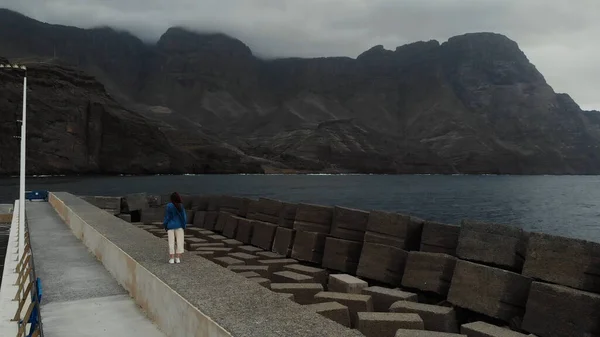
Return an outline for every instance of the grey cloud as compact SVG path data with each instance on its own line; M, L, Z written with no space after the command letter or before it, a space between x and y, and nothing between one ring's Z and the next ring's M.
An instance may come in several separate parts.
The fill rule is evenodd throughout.
M596 88L600 87L600 62L595 60L600 51L600 44L596 42L600 33L600 1L594 0L336 0L87 0L0 0L0 7L10 8L42 21L88 28L101 25L106 25L129 31L148 42L156 41L169 27L177 25L200 31L220 31L238 38L250 46L255 54L268 57L281 56L356 56L374 45L381 44L390 49L413 41L436 39L442 42L452 36L469 32L490 31L501 33L516 41L556 91L570 93L582 107L600 109L600 100Z

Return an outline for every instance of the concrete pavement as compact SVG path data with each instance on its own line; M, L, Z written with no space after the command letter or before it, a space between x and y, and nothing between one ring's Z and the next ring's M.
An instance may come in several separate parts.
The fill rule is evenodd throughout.
M165 336L145 315L104 267L72 233L70 229L62 220L48 202L27 202L27 216L34 259L37 276L42 279L43 293L41 309L45 337L126 336L161 337Z

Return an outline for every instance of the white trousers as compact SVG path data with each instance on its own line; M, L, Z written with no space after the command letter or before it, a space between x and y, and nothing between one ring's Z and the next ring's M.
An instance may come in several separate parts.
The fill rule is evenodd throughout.
M169 254L172 255L176 253L181 255L184 251L184 229L182 228L172 230L168 230L168 236ZM177 245L177 250L175 250L175 242Z

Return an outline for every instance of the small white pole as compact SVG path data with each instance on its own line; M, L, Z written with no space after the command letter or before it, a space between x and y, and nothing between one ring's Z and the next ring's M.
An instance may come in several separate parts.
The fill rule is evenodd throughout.
M20 180L19 225L19 255L23 255L24 251L25 218L25 180L26 148L26 104L27 82L27 76L25 73L23 84L23 105L22 116L21 137L20 160Z

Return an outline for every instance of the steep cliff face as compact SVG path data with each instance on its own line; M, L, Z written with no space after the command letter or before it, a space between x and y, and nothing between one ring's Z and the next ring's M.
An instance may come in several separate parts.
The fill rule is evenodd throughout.
M78 71L66 67L38 65L28 68L28 82L27 115L28 172L49 174L68 173L113 173L184 172L186 167L185 158L182 152L173 147L166 138L156 128L136 113L123 109L106 94L104 87L93 78ZM0 148L0 173L7 174L18 172L19 158L19 141L11 137L20 135L20 124L15 121L21 119L22 82L23 74L6 70L0 72L0 117L2 126Z
M130 163L140 171L161 170L165 168L207 172L260 172L265 168L348 172L425 173L501 173L508 174L537 173L600 173L600 157L597 145L600 138L600 119L592 112L585 112L567 95L555 93L513 40L498 34L480 33L457 36L441 44L437 41L417 42L389 50L377 45L356 58L333 58L264 60L256 58L243 42L222 34L196 34L177 27L169 29L155 45L147 45L131 35L107 29L86 30L44 24L11 12L0 10L0 53L16 60L35 60L76 66L98 79L115 100L75 99L82 108L59 115L50 114L43 123L67 128L65 121L84 110L91 120L121 118L120 108L126 110L131 125L152 125L129 143L126 152L137 150L141 159ZM96 165L97 170L127 169L109 158L116 158L123 164L130 156L102 156L100 149L112 147L119 139L100 132L96 123L91 127L80 126L89 136L79 151L91 159L68 163L60 160L66 139L58 140L50 165L58 171L69 169L80 171ZM170 141L185 158L183 166L173 164L171 149L156 145L155 131ZM62 93L66 100L52 103L52 110L61 111L71 97ZM61 98L62 88L45 92ZM161 164L154 167L142 165L147 159ZM74 82L74 90L87 90ZM145 145L146 138L152 139L151 146Z
M260 166L244 159L244 155L224 153L224 146L213 145L207 141L205 148L189 148L178 146L158 128L162 125L133 111L125 109L108 95L103 86L92 77L74 69L55 65L36 65L28 68L27 127L27 173L32 174L98 173L130 173L135 174L158 173L260 172ZM3 69L0 73L0 162L0 174L16 174L19 168L19 140L12 137L20 135L20 124L16 121L21 119L23 72ZM179 135L186 135L186 130L180 130ZM0 58L0 63L6 63L6 59Z

